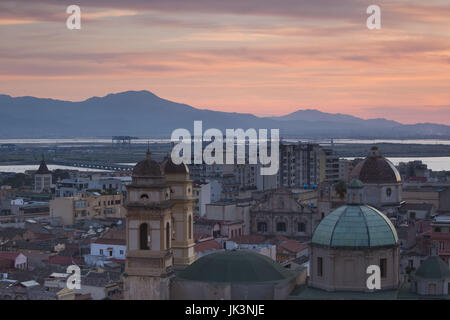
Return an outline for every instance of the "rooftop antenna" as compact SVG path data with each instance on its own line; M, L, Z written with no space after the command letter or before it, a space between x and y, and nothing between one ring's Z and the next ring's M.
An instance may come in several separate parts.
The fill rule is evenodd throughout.
M149 144L149 139L147 143L147 147L146 158L149 159L150 159L151 155Z

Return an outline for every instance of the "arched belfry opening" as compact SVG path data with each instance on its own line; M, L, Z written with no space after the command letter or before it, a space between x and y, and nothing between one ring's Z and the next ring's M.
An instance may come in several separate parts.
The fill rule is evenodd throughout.
M148 224L146 223L140 224L139 235L140 250L149 250L149 235Z
M170 232L170 224L168 221L166 224L166 249L169 249L170 247L170 241L171 237Z

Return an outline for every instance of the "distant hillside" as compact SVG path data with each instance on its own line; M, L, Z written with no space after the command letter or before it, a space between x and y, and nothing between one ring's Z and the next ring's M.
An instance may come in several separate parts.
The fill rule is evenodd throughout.
M188 105L173 102L160 98L149 91L130 91L101 97L94 97L81 102L74 102L28 97L20 97L14 98L7 95L0 95L0 138L40 138L109 137L115 135L127 135L159 138L168 137L175 128L185 128L193 132L193 120L202 120L204 129L213 128L224 130L228 128L278 128L283 137L312 138L388 138L406 139L411 138L450 138L450 126L431 124L404 125L397 122L384 119L376 119L366 120L343 114L331 114L313 110L302 110L280 117L257 117L251 114L221 112L194 108Z

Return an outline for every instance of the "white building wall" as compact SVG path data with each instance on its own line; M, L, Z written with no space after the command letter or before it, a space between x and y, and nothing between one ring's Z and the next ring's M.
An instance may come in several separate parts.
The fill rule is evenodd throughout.
M123 245L103 244L91 243L91 255L99 256L103 256L111 258L121 259L125 259L126 257L126 247L127 246ZM112 248L112 255L109 254L110 250L107 249Z

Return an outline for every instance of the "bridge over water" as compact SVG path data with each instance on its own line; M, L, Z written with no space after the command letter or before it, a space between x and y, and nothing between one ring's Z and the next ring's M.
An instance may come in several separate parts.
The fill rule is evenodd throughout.
M47 162L50 164L75 167L81 168L94 169L104 170L111 171L131 171L133 168L133 166L129 165L118 164L106 162L95 162L83 161L61 160L54 160Z

